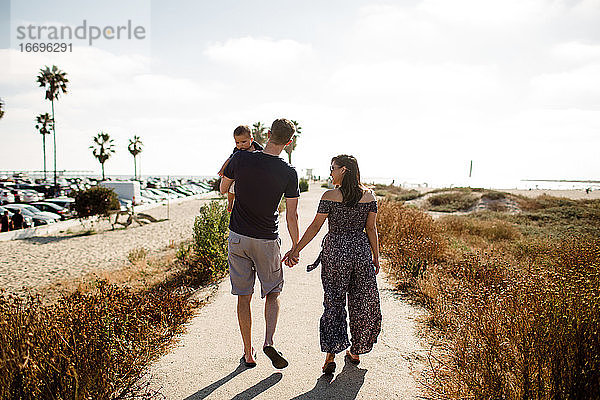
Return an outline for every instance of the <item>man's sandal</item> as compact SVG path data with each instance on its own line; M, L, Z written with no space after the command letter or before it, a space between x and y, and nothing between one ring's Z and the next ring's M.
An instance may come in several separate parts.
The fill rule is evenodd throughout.
M256 367L257 363L255 362L247 362L246 359L245 354L243 354L241 360L245 367L250 368L252 368ZM253 347L252 351L252 355L255 360L257 356L256 352Z
M274 367L278 369L282 369L288 366L288 361L283 357L281 352L277 351L274 347L270 346L265 346L263 349L264 352L271 361Z

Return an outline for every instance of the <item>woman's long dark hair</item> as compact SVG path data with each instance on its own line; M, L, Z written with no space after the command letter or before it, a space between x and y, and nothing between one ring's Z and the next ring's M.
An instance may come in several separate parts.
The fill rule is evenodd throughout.
M360 180L360 172L356 158L350 155L341 154L332 158L332 163L335 163L337 166L346 168L346 172L343 177L342 183L340 189L343 198L342 202L344 205L352 207L357 205L363 195L363 189Z

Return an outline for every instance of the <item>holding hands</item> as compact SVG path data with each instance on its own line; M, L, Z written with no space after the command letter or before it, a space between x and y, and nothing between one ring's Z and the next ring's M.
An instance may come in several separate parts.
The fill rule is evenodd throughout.
M295 266L299 261L299 251L297 250L297 246L295 246L286 253L282 260L282 262L286 264L290 268Z

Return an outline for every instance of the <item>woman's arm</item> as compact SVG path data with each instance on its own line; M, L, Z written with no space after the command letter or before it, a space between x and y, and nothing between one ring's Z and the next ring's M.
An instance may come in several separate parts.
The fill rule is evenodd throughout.
M373 258L373 262L375 266L375 271L377 275L379 271L379 259L378 236L376 222L377 214L374 212L369 212L368 215L366 225L366 231L370 244Z
M306 230L304 234L296 246L291 249L284 257L283 261L290 267L298 263L299 259L299 253L304 247L310 243L320 230L323 224L326 219L328 214L317 213L313 221L310 225Z

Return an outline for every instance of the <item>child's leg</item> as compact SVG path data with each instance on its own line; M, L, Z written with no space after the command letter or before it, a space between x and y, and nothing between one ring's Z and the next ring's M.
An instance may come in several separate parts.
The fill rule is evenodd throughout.
M229 192L228 192L227 196L228 200L228 205L227 209L230 213L232 210L235 196L233 193Z

